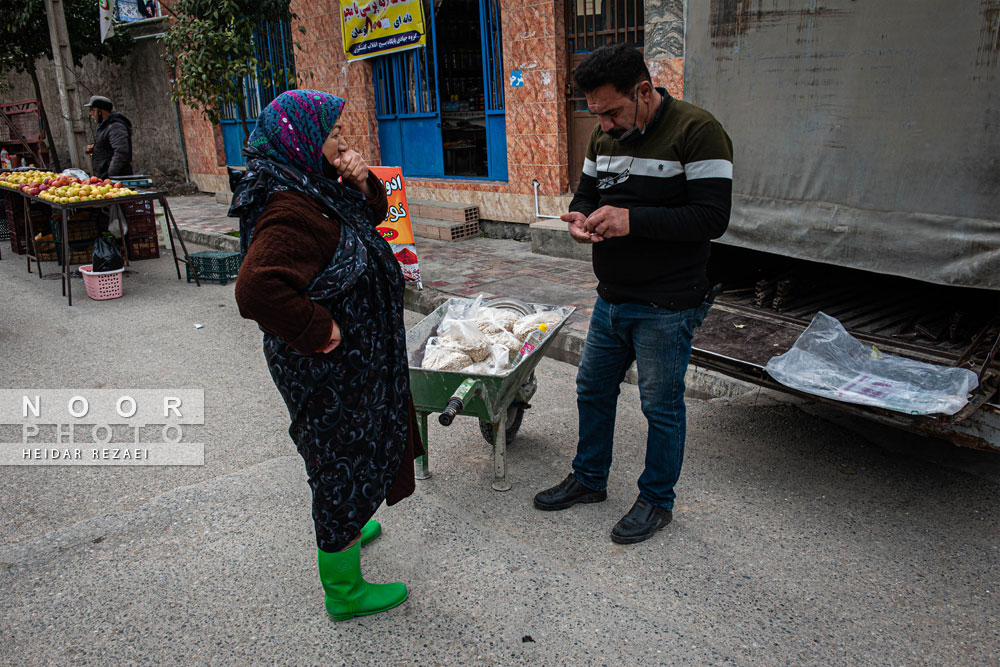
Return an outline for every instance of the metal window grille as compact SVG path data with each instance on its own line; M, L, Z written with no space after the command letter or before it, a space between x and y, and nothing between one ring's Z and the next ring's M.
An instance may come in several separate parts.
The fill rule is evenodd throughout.
M437 111L437 102L433 64L428 62L428 47L423 47L372 59L375 89L376 113L377 117L389 118L401 115L425 113L433 113Z
M566 5L566 35L568 51L572 53L587 53L605 44L620 43L629 43L639 47L644 46L644 0L567 0Z
M291 26L289 22L280 22L272 23L260 21L253 38L255 53L259 63L256 73L244 77L241 83L244 95L244 106L239 110L236 103L227 103L222 105L220 116L221 120L239 120L241 116L249 120L256 119L263 108L281 93L296 87L296 74L295 70Z
M501 12L499 0L486 0L484 7L485 24L483 28L483 46L484 68L486 75L486 110L491 111L504 111L504 86L506 82L503 70L502 53Z

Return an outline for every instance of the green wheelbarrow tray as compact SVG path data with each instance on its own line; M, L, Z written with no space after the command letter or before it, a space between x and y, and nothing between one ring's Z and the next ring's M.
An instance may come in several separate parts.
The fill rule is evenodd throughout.
M450 298L406 333L411 391L417 415L424 452L415 462L417 479L429 478L427 425L428 415L439 412L439 423L449 426L456 415L478 416L483 437L493 448L494 470L493 489L500 491L510 490L510 486L506 479L506 445L514 440L523 418L524 410L530 407L529 401L537 389L534 370L563 325L576 308L529 303L501 298L483 302L483 306L507 308L525 315L541 310L560 312L560 320L549 328L546 336L531 354L523 358L515 367L499 375L478 374L461 371L429 370L414 366L413 360L421 353L428 338L436 334L438 326L452 305L472 303L472 299Z

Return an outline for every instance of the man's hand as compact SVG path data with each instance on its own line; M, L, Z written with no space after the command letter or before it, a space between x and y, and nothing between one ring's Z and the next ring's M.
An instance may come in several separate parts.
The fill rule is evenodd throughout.
M603 239L588 232L585 228L586 217L581 212L569 212L561 215L560 219L568 223L568 230L572 238L579 243L590 243L603 240Z
M602 206L592 213L586 220L584 224L584 231L602 239L627 236L630 230L628 209L609 206Z
M350 149L341 153L341 155L333 161L332 165L345 183L359 190L369 199L373 198L373 194L367 180L369 172L368 165L359 153Z
M93 150L94 144L91 143L86 146L85 150L85 154L90 155L92 154Z
M341 342L341 332L336 322L331 319L331 329L330 338L326 345L318 350L317 353L326 354L332 352Z

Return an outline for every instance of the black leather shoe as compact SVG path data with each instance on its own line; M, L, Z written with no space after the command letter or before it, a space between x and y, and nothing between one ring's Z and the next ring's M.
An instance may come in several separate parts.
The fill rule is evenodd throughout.
M534 499L534 508L547 511L566 509L578 503L593 503L605 501L607 497L607 490L594 490L585 486L577 481L574 474L570 473L564 481L553 487L538 493Z
M650 538L659 530L671 522L672 518L672 512L652 505L639 496L631 509L613 528L611 534L612 541L619 544L630 544L640 542Z

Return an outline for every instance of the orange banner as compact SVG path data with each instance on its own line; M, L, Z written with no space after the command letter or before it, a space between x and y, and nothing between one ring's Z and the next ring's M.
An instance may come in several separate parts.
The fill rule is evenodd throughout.
M388 208L386 217L376 230L393 246L394 253L401 266L406 281L420 283L420 276L410 216L400 167L372 166L371 171L380 178L387 194Z

